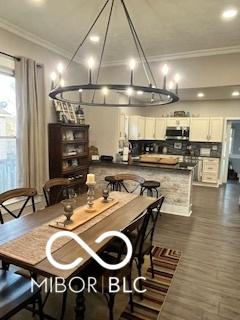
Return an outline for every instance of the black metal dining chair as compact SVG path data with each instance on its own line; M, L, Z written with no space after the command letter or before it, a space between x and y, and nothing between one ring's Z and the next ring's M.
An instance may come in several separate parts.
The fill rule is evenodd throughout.
M159 197L153 204L148 207L147 212L148 219L147 220L148 224L145 230L141 231L140 238L139 236L139 232L133 232L129 234L129 238L135 248L134 255L134 259L136 263L137 268L139 277L143 276L142 275L142 267L144 263L144 259L146 255L150 256L152 278L154 278L154 269L152 253L154 232L155 232L157 222L161 209L162 205L164 201L164 196ZM117 238L106 248L106 251L111 252L118 252L120 247L121 243ZM142 290L142 281L139 281L140 286L140 290ZM141 294L141 299L144 296Z
M134 174L118 174L114 176L116 182L118 183L119 187L119 191L125 190L128 193L133 193L139 188L141 188L141 183L142 185L145 181L146 180L142 177Z
M36 285L32 285L31 281L19 275L9 271L0 270L0 319L5 320L9 319L15 315L20 311L28 306L28 305L37 303L38 309L39 319L42 320L44 319L42 307L41 291Z
M132 266L134 259L136 250L139 242L143 233L145 234L148 223L149 216L146 211L128 225L122 232L129 238L132 232L136 231L137 234L135 243L133 245L133 253L130 262L123 268L119 270L106 270L100 266L95 262L90 263L84 271L80 274L81 278L86 278L90 275L96 279L96 284L95 288L98 292L103 294L106 298L109 310L109 319L112 320L114 319L114 306L116 293L109 292L108 287L108 282L110 277L117 277L119 280L119 286L122 286L124 278L127 278L128 282L129 290L132 290ZM123 241L120 240L120 244L117 252L111 252L106 250L100 254L101 258L106 262L112 264L116 264L120 263L125 255L126 251L126 247ZM63 299L64 302L62 306L61 317L60 319L63 320L64 318L67 301L67 292L65 292ZM134 308L133 301L132 292L129 292L129 301L132 313ZM74 286L74 283L71 284Z
M0 195L0 207L1 207L9 214L14 218L16 219L20 217L30 199L32 203L32 209L34 213L35 211L35 205L34 198L37 194L37 190L34 188L17 188L19 189L15 189L7 191L1 194ZM26 198L23 204L19 210L18 213L16 213L10 210L5 203L5 202L16 198L20 198L22 197ZM4 224L3 216L0 208L0 224Z
M131 233L136 232L136 237L135 242L132 247L133 249L132 257L128 265L121 269L112 271L101 268L98 268L99 272L98 271L97 284L96 288L99 293L103 293L107 301L109 312L109 320L114 320L114 306L116 293L110 292L108 284L109 282L109 278L114 277L118 278L119 282L119 286L123 286L123 279L127 277L128 283L129 291L129 299L130 309L132 313L134 310L133 298L132 289L132 267L137 248L141 240L142 234L146 234L146 229L148 225L148 221L150 216L145 212L129 224L122 232L129 238L130 238ZM109 263L113 264L117 264L122 260L125 255L126 251L126 247L121 240L117 238L120 244L117 252L113 253L105 251L102 255L102 259ZM102 279L106 279L103 283Z
M43 191L47 207L55 204L60 202L62 200L67 197L68 199L69 195L69 191L68 188L70 184L69 180L66 178L53 178L55 179L51 179L46 182L43 187ZM64 191L65 193L67 195L64 195Z

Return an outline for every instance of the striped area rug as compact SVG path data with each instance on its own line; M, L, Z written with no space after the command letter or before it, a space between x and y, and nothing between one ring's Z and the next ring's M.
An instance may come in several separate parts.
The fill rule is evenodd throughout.
M155 276L152 280L151 272L151 268L149 267L145 276L147 280L143 282L144 286L147 290L144 294L143 300L140 299L138 295L134 295L134 311L132 314L128 305L125 310L122 314L119 320L157 320L157 319L162 307L168 291L170 287L177 267L181 256L181 252L179 251L157 247L153 248L153 256L154 270Z

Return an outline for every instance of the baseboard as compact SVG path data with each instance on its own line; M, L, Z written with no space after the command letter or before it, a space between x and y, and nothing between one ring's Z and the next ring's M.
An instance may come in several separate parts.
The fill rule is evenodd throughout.
M193 182L193 186L207 187L218 188L219 188L219 183L215 184L211 184L202 182Z
M192 213L192 205L191 205L188 207L181 206L175 205L164 203L162 208L161 211L163 213L176 215L181 216L190 217Z

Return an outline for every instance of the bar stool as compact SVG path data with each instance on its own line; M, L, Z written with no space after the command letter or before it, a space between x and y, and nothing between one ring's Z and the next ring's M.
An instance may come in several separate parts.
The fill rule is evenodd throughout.
M108 182L107 187L108 189L110 186L111 190L112 191L121 191L121 182L122 184L123 180L117 180L116 181L115 176L106 176L105 179L106 182Z
M153 197L154 191L156 194L156 198L160 197L159 196L158 188L160 187L160 182L157 181L147 180L141 184L141 189L140 193L141 197L143 195L145 191L147 191L147 195L151 197Z

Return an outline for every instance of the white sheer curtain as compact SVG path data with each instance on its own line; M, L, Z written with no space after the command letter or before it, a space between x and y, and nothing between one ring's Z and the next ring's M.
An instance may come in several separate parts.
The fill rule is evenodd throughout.
M37 188L38 192L42 193L42 186L47 176L46 169L46 143L47 143L45 127L46 116L45 107L44 76L44 66L38 64L33 60L25 58L21 58L20 61L16 61L15 71L16 83L17 113L17 154L18 160L19 186L24 187L33 187Z

